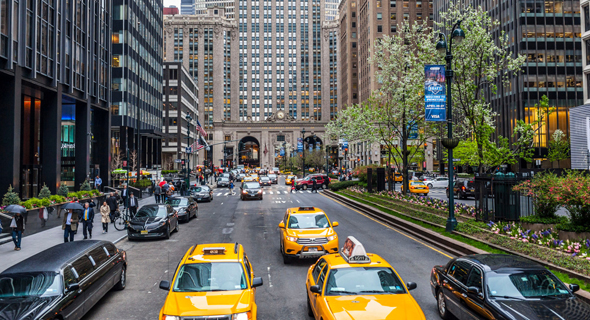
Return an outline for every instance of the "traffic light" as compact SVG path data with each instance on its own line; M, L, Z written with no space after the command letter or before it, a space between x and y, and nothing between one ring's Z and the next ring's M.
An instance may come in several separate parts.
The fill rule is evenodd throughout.
M345 148L344 151L347 152L348 150L348 148Z

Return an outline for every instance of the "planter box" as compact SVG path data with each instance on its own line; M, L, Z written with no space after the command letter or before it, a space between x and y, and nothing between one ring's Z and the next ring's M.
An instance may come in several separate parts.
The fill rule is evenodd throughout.
M590 239L590 232L577 232L561 231L560 229L559 234L559 239L564 240L577 241L583 239Z
M61 203L50 206L55 209L52 213L48 215L48 219L44 222L39 216L40 209L30 209L23 215L25 220L26 226L24 236L28 236L57 226L61 226L63 217L63 212L60 212L62 206L67 203ZM0 221L3 231L2 233L10 233L11 231L10 227L11 219L7 218L4 216L0 216ZM106 195L102 195L97 197L83 199L81 202L85 202L92 199L97 205L97 209L106 198ZM12 217L14 214L5 214Z
M525 222L521 223L521 224L524 230L529 230L529 229L534 232L535 231L543 231L549 228L552 228L552 230L555 230L555 224L551 224L533 223L523 223Z

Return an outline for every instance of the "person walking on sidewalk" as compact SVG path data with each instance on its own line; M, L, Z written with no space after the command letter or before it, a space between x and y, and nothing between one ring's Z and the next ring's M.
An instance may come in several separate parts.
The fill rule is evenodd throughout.
M159 185L160 184L156 184L154 188L154 194L155 202L156 204L160 203L160 196L162 189Z
M64 214L64 218L62 222L62 228L64 231L64 243L70 242L74 242L74 237L77 230L77 226L79 221L78 213L71 209L70 208L66 214Z
M25 223L24 218L21 213L16 213L13 217L10 227L12 228L12 238L15 245L15 249L13 250L19 251L21 250L21 246L22 234L24 233L25 227Z
M84 208L82 216L83 232L84 240L88 239L87 234L91 240L92 238L93 220L95 215L94 210L94 209L90 207L88 202L84 203Z
M131 215L130 218L133 218L135 215L137 211L137 205L138 207L137 200L134 196L133 192L130 193L128 208Z
M128 194L127 185L125 185L124 188L121 193L121 196L123 200L123 206L126 207L129 205L127 204Z
M110 208L106 201L105 200L103 204L100 208L101 219L103 230L103 234L108 232L108 225L110 222Z
M107 203L110 209L110 220L114 222L114 218L115 212L118 208L118 202L116 197L115 197L113 192L111 192L110 195L110 197L106 199L106 203Z

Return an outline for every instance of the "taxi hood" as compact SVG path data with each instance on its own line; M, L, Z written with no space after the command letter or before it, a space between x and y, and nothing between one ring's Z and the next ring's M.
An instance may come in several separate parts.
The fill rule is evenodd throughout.
M327 237L332 235L336 233L330 228L318 228L316 229L287 229L287 234L290 236L301 238L314 237Z
M414 299L408 294L387 295L342 296L329 296L325 297L326 301L332 312L336 320L382 319L387 320L391 319L424 320L426 319L422 311Z
M170 292L164 307L164 314L177 315L182 317L193 316L224 315L249 311L251 304L251 296L249 290L235 290L233 291L203 292Z

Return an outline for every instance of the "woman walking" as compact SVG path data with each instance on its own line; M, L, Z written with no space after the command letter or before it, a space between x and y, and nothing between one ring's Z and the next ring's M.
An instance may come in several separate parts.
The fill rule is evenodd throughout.
M109 205L105 201L101 207L100 208L101 220L103 228L103 234L108 232L108 225L110 222L110 209Z

